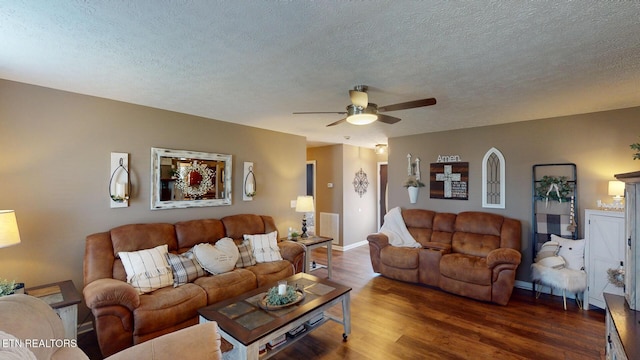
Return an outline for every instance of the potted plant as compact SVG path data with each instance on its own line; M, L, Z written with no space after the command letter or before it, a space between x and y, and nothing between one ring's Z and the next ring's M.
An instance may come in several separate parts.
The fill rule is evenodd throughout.
M0 280L0 297L13 294L16 287L16 285L15 281L9 281L5 279L4 280Z
M402 185L407 188L409 193L410 203L415 204L417 201L419 190L420 187L424 187L426 185L420 181L420 180L413 176L411 176L405 181L406 182Z
M635 144L631 144L630 147L632 150L636 151L633 158L634 160L639 159L640 159L640 143L633 143Z

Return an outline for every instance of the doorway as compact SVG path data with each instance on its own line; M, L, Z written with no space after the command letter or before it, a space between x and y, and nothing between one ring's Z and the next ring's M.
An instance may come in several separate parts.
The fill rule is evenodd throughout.
M377 213L378 211L377 221L378 229L380 229L384 222L384 216L388 211L387 207L388 195L388 162L378 162L378 188L377 192L378 202L378 206Z

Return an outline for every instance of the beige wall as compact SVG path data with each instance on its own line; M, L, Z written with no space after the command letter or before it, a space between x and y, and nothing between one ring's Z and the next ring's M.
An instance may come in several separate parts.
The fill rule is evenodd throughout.
M596 201L600 199L608 203L612 200L607 194L607 182L614 179L613 174L636 171L640 168L640 161L634 161L629 145L638 141L640 133L640 107L627 109L475 128L394 138L389 139L389 197L390 207L399 206L406 208L422 208L445 212L457 212L469 210L486 211L496 213L521 220L523 227L522 247L523 261L519 268L518 280L530 281L531 248L530 243L532 229L531 224L532 166L536 164L571 162L577 165L578 180L579 234L584 234L584 209L596 208ZM429 185L421 189L417 204L409 204L407 190L401 186L407 175L407 153L420 157L423 178L428 180L429 164L436 161L438 155L460 155L462 161L469 162L469 201L429 199ZM506 209L484 209L481 205L481 163L484 155L493 146L503 153L506 163Z
M367 235L377 230L376 214L377 172L377 161L386 161L386 154L382 156L376 155L373 150L349 145L332 145L307 149L307 159L316 161L317 196L316 203L316 211L318 218L316 222L317 231L319 232L319 212L337 213L340 217L340 246L347 248L350 246L366 240ZM355 191L353 183L356 174L361 168L366 173L369 183L366 193L361 197ZM328 188L327 183L333 183L333 188Z
M0 79L0 152L2 159L0 170L0 209L15 209L22 238L22 244L0 250L0 277L25 282L28 287L71 278L79 290L83 288L82 266L85 238L88 234L105 231L122 224L152 222L172 222L202 218L220 218L226 215L242 213L264 214L273 216L280 231L286 233L288 226L299 226L298 216L290 206L290 200L305 191L304 175L306 139L302 137L103 99L7 81ZM225 153L233 155L233 204L229 206L150 211L150 147ZM109 204L108 185L110 174L110 152L129 152L134 195L129 208L110 209ZM241 200L243 161L254 161L258 193L250 203Z

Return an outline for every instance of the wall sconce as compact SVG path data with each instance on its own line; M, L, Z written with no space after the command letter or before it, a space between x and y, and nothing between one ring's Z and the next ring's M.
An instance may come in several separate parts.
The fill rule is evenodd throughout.
M313 200L313 196L298 196L296 203L296 212L304 213L302 220L302 232L301 237L306 238L308 237L306 225L306 212L315 212Z
M130 191L129 165L128 162L129 153L119 153L111 152L111 175L109 183L110 207L114 208L129 207Z
M387 150L387 144L376 144L375 147L375 153L379 155L384 154Z
M625 189L625 183L621 181L609 181L608 186L608 195L613 197L613 204L615 208L623 209L624 207L622 200L624 195Z
M256 193L256 182L255 175L253 171L253 162L244 162L243 191L243 201L252 201L252 200Z

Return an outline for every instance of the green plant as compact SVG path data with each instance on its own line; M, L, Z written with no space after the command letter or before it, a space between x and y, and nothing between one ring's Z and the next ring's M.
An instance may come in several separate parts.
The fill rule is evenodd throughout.
M266 303L271 306L276 306L289 304L297 299L297 294L295 289L293 286L287 285L286 291L285 295L278 295L278 286L270 288L267 294L266 299Z
M0 296L2 296L9 295L13 293L16 286L15 281L9 281L5 279L4 280L0 280Z
M412 176L413 177L410 177L404 182L403 186L406 187L424 187L425 185L424 183Z
M632 150L636 151L633 158L634 160L639 159L640 159L640 143L633 143L635 144L631 144L630 147Z

